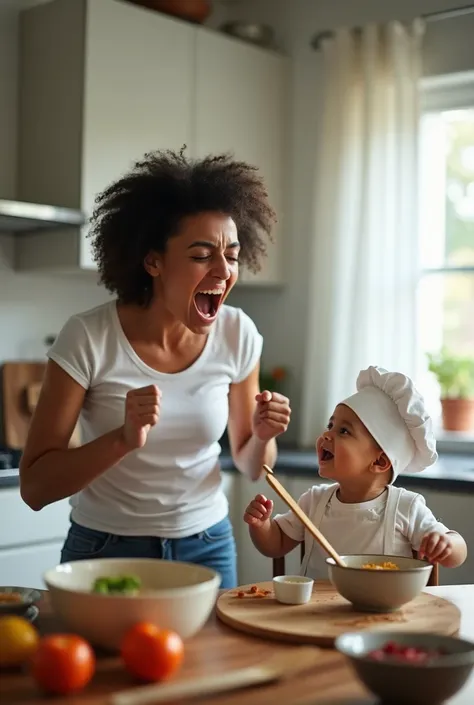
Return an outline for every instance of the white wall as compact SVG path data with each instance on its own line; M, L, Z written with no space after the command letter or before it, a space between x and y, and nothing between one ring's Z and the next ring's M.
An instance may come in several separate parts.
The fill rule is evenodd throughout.
M421 14L453 8L463 4L456 0L245 0L232 8L230 13L234 19L264 22L274 27L279 45L293 57L293 91L291 153L288 177L289 203L287 218L285 257L288 284L283 292L235 291L232 302L243 307L254 319L265 339L264 355L268 363L287 365L291 370L291 384L289 390L293 407L292 421L286 439L298 439L300 395L303 382L302 373L306 342L305 327L307 307L317 305L316 301L308 301L308 284L311 273L307 267L309 244L312 233L312 200L313 178L317 155L317 141L319 108L320 60L318 53L311 49L310 41L314 33L339 26L360 26L367 23L395 18L405 20ZM474 15L428 24L424 47L424 74L431 75L474 69L474 55L472 39L474 35ZM314 364L318 365L318 353L314 350Z

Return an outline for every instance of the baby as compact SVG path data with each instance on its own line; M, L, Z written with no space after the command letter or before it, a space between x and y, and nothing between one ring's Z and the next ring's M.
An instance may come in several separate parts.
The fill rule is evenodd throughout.
M319 475L333 483L314 485L299 498L298 504L340 554L377 554L391 556L412 556L412 551L418 552L418 557L446 567L457 567L465 561L468 552L463 537L436 520L422 496L392 484L400 471L420 472L437 461L436 445L431 420L425 409L424 400L408 377L376 367L370 367L359 374L356 393L336 406L325 432L318 439L316 445L319 462ZM273 502L260 494L248 506L244 515L253 543L262 554L271 557L284 556L304 541L304 557L300 573L318 579L327 578L326 555L291 511L271 518Z

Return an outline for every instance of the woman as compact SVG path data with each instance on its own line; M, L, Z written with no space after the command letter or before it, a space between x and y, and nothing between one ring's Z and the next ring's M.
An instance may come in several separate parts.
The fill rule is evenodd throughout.
M71 526L61 554L61 561L110 557L157 557L189 561L212 567L222 575L222 588L236 585L236 554L226 498L221 488L218 442L227 426L234 465L253 481L260 477L263 462L272 465L276 456L276 437L287 429L290 413L288 398L258 389L262 339L253 322L240 310L223 305L238 277L239 261L256 271L275 218L262 181L253 167L221 155L191 162L181 153L161 152L149 154L129 173L105 190L98 198L92 221L91 237L101 281L116 298L103 305L68 319L51 349L42 390L20 466L21 495L34 511L65 497L71 497ZM83 446L68 449L69 439L80 415Z

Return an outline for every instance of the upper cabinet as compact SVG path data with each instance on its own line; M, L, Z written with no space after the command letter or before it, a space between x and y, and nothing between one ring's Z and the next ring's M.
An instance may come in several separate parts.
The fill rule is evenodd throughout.
M22 200L79 208L90 216L98 192L116 179L146 152L158 148L179 148L191 139L193 88L194 31L191 25L116 0L56 0L23 12L21 17L20 126L19 196ZM94 268L85 226L81 232L56 231L49 236L34 234L18 239L17 260L20 268L59 269Z
M232 151L237 159L251 163L259 167L265 180L271 202L278 215L279 222L275 232L275 244L268 246L268 257L264 261L262 271L255 276L243 270L240 281L247 283L280 283L282 279L281 244L284 203L285 142L287 134L285 116L288 109L287 74L287 62L285 57L229 38L224 35L202 29L198 32L196 48L196 85L195 152L201 157L211 153Z
M86 20L85 87L83 114L82 176L81 180L82 206L86 213L92 211L95 195L116 179L147 152L159 148L179 149L191 140L192 132L193 65L194 33L191 25L175 21L155 12L150 12L123 2L89 0Z
M180 149L185 143L194 157L228 150L261 168L275 209L282 217L284 186L284 154L287 71L285 58L233 39L137 6L115 0L57 0L25 10L21 16L19 196L20 200L80 209L90 216L96 195L149 151L160 148ZM86 227L22 235L16 239L18 268L66 271L94 269ZM244 273L242 281L265 284L281 282L280 254L282 230L281 225L264 267L256 278Z

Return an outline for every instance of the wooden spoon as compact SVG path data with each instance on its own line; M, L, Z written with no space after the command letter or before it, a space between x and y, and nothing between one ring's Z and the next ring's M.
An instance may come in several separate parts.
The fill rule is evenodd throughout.
M266 473L266 478L267 482L284 501L303 524L309 532L320 545L337 564L342 567L347 567L345 563L333 547L324 536L311 521L296 502L276 478L271 468L264 464L263 467Z
M295 647L290 653L286 650L273 656L265 663L218 674L169 683L147 685L119 693L111 696L110 705L144 705L177 699L207 696L211 694L258 685L290 677L295 674L314 667L319 655L319 649L312 647Z

